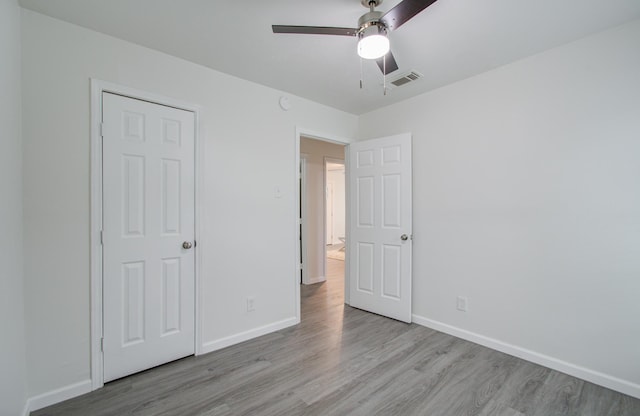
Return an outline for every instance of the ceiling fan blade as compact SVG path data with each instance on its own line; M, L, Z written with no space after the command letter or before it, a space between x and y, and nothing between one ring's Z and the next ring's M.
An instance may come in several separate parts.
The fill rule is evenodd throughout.
M403 0L403 1L383 15L380 19L387 27L391 31L396 29L435 2L437 0Z
M397 70L398 66L396 61L391 51L389 51L386 55L381 58L377 59L376 63L385 76L386 75Z
M355 36L358 30L357 28L328 27L306 26L277 25L276 25L272 25L273 33L305 34L335 35L348 36Z

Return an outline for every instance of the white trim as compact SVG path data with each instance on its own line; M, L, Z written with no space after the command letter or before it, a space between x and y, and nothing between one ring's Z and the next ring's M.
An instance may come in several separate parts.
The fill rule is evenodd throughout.
M295 242L296 252L294 266L294 298L295 324L300 323L301 319L300 275L300 265L303 261L301 253L301 241L299 235L299 214L301 211L300 202L301 204L300 183L301 175L300 168L301 164L300 145L300 131L296 126L294 145L294 158L295 162L294 167L294 217L296 218L293 236ZM303 277L306 277L305 272L303 268ZM307 263L302 266L308 268ZM306 218L303 220L306 222Z
M90 283L90 315L91 375L89 391L101 388L104 384L103 354L101 350L101 340L103 332L102 280L103 276L101 233L102 227L102 143L101 134L102 108L102 93L108 92L193 112L195 125L194 133L195 217L195 239L197 243L195 249L195 324L194 351L196 355L202 354L203 349L201 343L202 324L200 290L201 284L200 279L203 260L201 254L203 245L205 245L201 211L200 205L204 199L202 194L204 144L200 139L202 136L200 118L201 107L168 97L91 78L91 129L90 136L91 144L90 191L91 195L90 206Z
M351 218L349 206L350 202L350 191L349 187L350 179L349 154L350 150L350 146L346 145L345 148L344 162L345 170L345 242L350 241L350 230L349 232ZM350 300L350 257L348 254L348 249L345 247L345 261L344 268L345 272L344 285L344 301L346 305L351 305Z
M28 398L25 402L22 412L21 411L20 416L29 416L31 411L29 407L29 401Z
M102 324L102 244L101 240L102 222L102 157L101 136L102 92L104 87L100 81L91 79L91 139L90 147L91 152L90 171L91 178L90 187L90 298L90 359L92 390L96 390L104 385L101 344L101 339L103 331Z
M196 105L194 113L195 118L194 141L194 147L195 155L194 159L195 191L194 197L195 211L195 231L194 239L196 243L194 248L195 252L195 300L194 304L195 310L195 355L199 355L203 354L202 343L203 323L202 312L202 283L200 277L204 268L205 258L203 248L207 246L205 235L203 208L205 187L204 182L206 164L205 163L205 136L200 118L200 107Z
M640 399L640 385L606 374L571 363L495 339L437 321L413 314L413 322L420 325L460 338L467 340L501 352L538 364L610 389L635 397Z
M300 214L301 226L299 231L301 234L300 238L297 238L300 258L301 272L301 280L303 284L308 284L309 280L308 253L307 237L308 233L307 207L308 209L307 192L307 184L306 180L307 176L307 161L308 155L304 154L301 154L299 175L300 183L297 188L301 192L299 201L301 205L299 211L296 212Z
M27 416L29 412L35 411L60 402L88 393L92 391L92 380L85 380L80 382L76 383L57 389L29 398L26 405Z
M298 138L302 136L313 139L336 144L343 145L347 145L354 142L355 140L338 136L332 134L324 133L306 129L301 127L296 126L296 137Z
M295 317L293 317L266 325L226 337L213 341L202 344L202 354L207 353L222 349L227 347L233 345L264 335L292 326L299 323L299 319Z
M322 249L321 276L316 276L316 279L321 278L325 278L326 274L327 266L327 252L326 248L327 240L327 194L326 161L323 155L322 176L322 181L323 185L322 190L322 208L321 212L322 218L322 241L321 245Z
M316 276L314 277L309 278L303 283L309 285L319 283L327 281L325 276Z
M298 184L299 176L299 168L301 156L300 151L300 142L301 136L331 143L345 145L345 180L347 180L348 168L346 161L348 148L348 144L352 143L354 140L328 134L317 132L296 126L295 132L294 147L295 152L294 175L295 181L294 188L295 190L294 205L296 221L294 221L295 227L294 238L296 242L296 251L294 273L295 293L295 299L296 323L300 323L300 302L301 304L299 276L300 272L299 266L300 264L300 241L298 238L298 222L297 217L300 207L300 193ZM348 303L348 285L349 273L347 267L349 259L345 259L345 303ZM349 204L348 195L347 183L345 183L345 203ZM348 225L349 217L347 214L345 220ZM326 233L326 226L324 234Z

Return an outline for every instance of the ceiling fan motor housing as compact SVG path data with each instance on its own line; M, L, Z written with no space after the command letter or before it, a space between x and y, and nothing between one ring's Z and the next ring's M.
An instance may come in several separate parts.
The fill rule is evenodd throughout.
M381 19L384 13L379 11L371 11L366 13L359 18L358 23L359 28L359 32L365 31L368 27L376 25L384 27L386 31L386 26L382 23L380 19Z
M387 28L383 23L379 22L375 22L361 28L357 33L358 39L362 39L369 36L376 35L381 35L387 38Z

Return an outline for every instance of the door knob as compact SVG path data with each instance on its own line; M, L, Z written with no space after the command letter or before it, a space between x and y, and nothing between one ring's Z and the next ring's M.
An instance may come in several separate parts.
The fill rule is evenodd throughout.
M191 249L192 247L192 243L187 241L184 241L182 245L183 249Z
M400 237L402 241L407 241L409 237L408 236L407 234L402 234L404 235L400 235L402 236Z

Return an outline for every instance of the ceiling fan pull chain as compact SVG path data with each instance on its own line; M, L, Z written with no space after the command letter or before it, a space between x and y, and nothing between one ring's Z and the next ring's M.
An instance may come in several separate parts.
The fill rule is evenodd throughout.
M363 64L362 62L363 60L360 56L360 89L363 89Z

